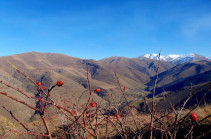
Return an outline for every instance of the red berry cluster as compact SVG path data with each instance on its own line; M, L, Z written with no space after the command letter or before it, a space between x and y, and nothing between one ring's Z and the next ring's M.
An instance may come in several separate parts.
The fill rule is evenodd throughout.
M38 82L35 84L39 87L42 85L41 82ZM40 88L43 90L45 90L45 87L43 86Z

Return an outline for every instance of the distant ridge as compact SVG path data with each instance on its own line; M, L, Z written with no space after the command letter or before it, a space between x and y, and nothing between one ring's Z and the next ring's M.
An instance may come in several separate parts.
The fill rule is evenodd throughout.
M211 58L210 57L206 57L198 54L192 53L184 55L176 55L172 54L165 56L161 55L160 58L161 60L174 64L179 64L187 62L191 62L205 60L211 60ZM140 59L147 58L152 59L156 59L158 58L158 54L146 54L144 55L139 57Z
M194 53L189 53L191 54L184 54L180 55L176 54L170 54L166 56L161 55L160 59L163 61L170 63L174 65L175 65L187 62L192 62L205 60L207 61L211 60L211 58L210 56L206 57L205 56ZM114 56L108 57L98 60L87 58L73 57L69 55L62 54L56 53L45 53L33 51L32 52L28 52L24 53L16 54L15 55L19 55L31 53L34 54L40 54L57 55L55 54L63 55L74 58L80 59L84 59L98 61L107 61L109 59L111 63L120 58L129 58L125 56ZM137 59L142 60L146 58L154 60L157 60L158 58L158 54L154 53L152 54L145 54L138 57L130 58L128 59ZM12 56L14 55L9 55L7 56L0 56L1 57L5 57Z

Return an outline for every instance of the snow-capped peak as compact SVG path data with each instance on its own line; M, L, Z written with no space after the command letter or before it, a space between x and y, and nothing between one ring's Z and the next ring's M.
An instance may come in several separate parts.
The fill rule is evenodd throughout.
M166 56L162 56L161 54L160 58L161 60L171 63L179 64L181 63L195 61L204 60L208 60L209 58L193 53L190 54L182 55L171 54ZM140 59L146 58L153 59L158 59L158 54L146 54L142 56L141 55Z
M158 56L160 55L156 54L146 54L141 57L143 57L151 59L158 59ZM162 60L166 58L164 56L160 56L161 61Z
M205 57L208 58L210 61L211 59L211 57Z

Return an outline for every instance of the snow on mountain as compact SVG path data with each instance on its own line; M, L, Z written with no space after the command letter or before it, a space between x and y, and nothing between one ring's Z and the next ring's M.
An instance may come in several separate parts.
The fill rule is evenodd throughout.
M157 59L158 58L158 54L146 54L141 57L143 57L151 59ZM165 57L164 56L160 56L160 59L165 60Z
M196 61L205 60L211 60L211 58L206 57L193 53L189 54L183 55L178 55L170 54L172 55L162 56L161 54L160 59L162 60L170 63L177 64L188 62ZM158 59L158 54L146 54L140 57L139 58L141 59L145 58L154 59Z

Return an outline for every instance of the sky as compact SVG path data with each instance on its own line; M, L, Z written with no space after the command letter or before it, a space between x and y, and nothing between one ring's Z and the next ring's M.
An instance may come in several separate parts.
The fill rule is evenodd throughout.
M147 53L158 53L162 48L161 55L176 54L184 54L195 53L206 56L211 57L211 0L0 0L0 56L5 56L34 51L48 53L60 53L75 57L98 60L112 56L137 57Z

